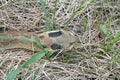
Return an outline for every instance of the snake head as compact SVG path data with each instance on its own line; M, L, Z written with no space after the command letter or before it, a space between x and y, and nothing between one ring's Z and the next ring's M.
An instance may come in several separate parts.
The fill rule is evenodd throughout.
M46 50L54 52L60 50L66 50L64 51L70 50L73 46L74 48L75 43L79 42L79 39L74 35L76 34L71 33L73 32L62 30L54 30L56 31L51 31L45 32L41 34L38 34L39 38L39 40Z

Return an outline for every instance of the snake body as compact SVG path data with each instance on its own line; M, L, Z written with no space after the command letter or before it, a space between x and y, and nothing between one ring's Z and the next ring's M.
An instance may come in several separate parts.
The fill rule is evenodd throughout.
M24 31L9 31L1 32L0 35L10 36L11 37L15 37L12 39L0 38L0 50L8 49L19 48L26 49L34 51L40 51L40 48L39 48L35 45L32 43L22 40L19 39L19 36L23 36L27 37L31 39L34 39L40 42L45 49L49 51L54 52L58 50L67 50L71 48L71 44L72 45L77 42L78 42L78 40L74 35L74 34L68 31L62 30L56 30L52 31L49 31L45 32L38 34L40 33L36 33Z

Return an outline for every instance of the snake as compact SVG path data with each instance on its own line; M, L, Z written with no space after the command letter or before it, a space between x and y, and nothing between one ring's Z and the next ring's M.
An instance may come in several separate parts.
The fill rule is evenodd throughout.
M28 41L21 40L20 37L21 36L25 36L25 37L39 41L45 50L52 52L55 52L59 50L63 50L67 51L71 49L72 48L74 44L76 44L79 40L75 35L75 34L70 31L67 31L62 29L60 30L46 31L42 33L38 33L25 31L8 31L10 30L1 32L0 33L0 50L12 49L17 48L30 50L35 51L40 51L41 49L36 45ZM2 35L11 37L13 38L2 38L1 36L4 36Z

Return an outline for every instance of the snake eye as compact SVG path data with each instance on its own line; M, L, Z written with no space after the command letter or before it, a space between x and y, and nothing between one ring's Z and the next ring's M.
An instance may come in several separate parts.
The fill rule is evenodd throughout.
M51 37L57 37L62 35L62 32L60 31L56 31L58 32L51 32L48 34L50 38Z
M63 47L63 46L55 43L51 45L51 49L56 50L62 49Z

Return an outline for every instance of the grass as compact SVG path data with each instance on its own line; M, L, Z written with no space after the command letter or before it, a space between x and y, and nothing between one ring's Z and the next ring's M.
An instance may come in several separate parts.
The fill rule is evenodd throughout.
M40 0L41 7L43 12L44 12L45 15L44 15L46 19L46 21L45 25L46 31L51 31L51 28L50 23L51 25L50 21L50 17L49 13L46 8L46 5L44 0Z
M25 41L30 42L35 44L33 45L37 45L41 50L40 52L36 53L29 59L21 65L16 68L16 69L7 74L6 79L7 80L14 80L16 76L20 71L20 69L21 71L23 67L24 68L30 65L31 64L36 62L40 59L45 56L49 57L53 54L51 53L46 51L42 46L40 42L33 39L28 38L23 36L19 36L19 39ZM14 37L2 35L0 35L0 38L4 39L2 38L7 39L14 39ZM51 54L51 55L50 56L50 54Z
M120 31L119 31L115 34L114 38L110 40L110 36L109 32L105 26L103 25L102 24L99 28L103 34L104 40L104 42L103 46L104 52L106 52L111 51L112 47L116 42L120 40Z
M2 24L4 21L4 26L12 28L19 30L23 29L27 30L36 28L38 28L33 31L39 31L43 32L44 31L48 31L58 29L64 29L69 30L73 32L77 35L80 40L81 44L75 46L75 51L74 49L70 51L64 52L55 58L54 61L49 61L41 57L45 56L46 52L46 50L44 54L44 50L43 48L43 52L34 53L22 50L11 50L5 51L0 53L0 78L1 80L5 79L6 76L8 80L15 78L16 79L21 79L25 80L32 79L37 80L37 79L41 80L44 79L51 80L55 80L59 79L61 80L76 79L80 80L89 79L96 80L94 79L103 80L107 80L105 79L114 80L118 80L120 79L119 74L120 76L120 54L120 27L119 29L120 23L120 15L119 10L120 12L120 5L119 7L120 1L118 0L114 1L106 0L82 0L77 2L76 0L71 1L65 0L67 1L56 0L54 1L52 0L48 2L43 0L29 1L25 1L25 2L17 0L14 0L14 3L9 2L5 1L2 2L2 5L0 5L0 20L2 20ZM41 48L42 48L40 44L37 41L29 39L25 37L21 36L22 40L31 42L37 45ZM53 55L53 57L51 59L55 57Z

